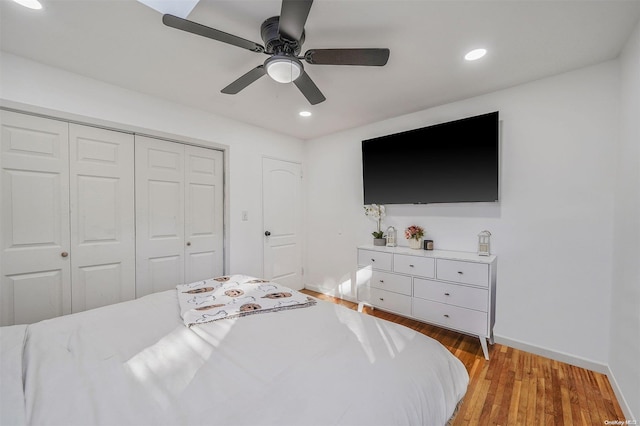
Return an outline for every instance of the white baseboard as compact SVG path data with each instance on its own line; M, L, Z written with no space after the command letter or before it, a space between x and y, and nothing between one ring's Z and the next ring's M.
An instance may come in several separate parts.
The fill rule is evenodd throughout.
M613 373L607 365L607 370L606 374L612 387L617 399L620 406L627 420L640 420L638 417L634 417L629 405L624 396L617 382Z
M558 361L597 372L603 374L607 374L610 372L607 364L595 361L569 354L534 345L513 339L507 338L496 335L494 337L496 343L502 344L511 347L538 355Z

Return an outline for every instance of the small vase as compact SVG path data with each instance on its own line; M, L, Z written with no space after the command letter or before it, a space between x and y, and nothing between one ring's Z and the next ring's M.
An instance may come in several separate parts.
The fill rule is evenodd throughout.
M408 239L408 244L411 249L420 249L422 246L422 238L418 239L416 239L410 238L412 239Z
M386 239L384 238L374 238L373 241L374 246L386 246Z

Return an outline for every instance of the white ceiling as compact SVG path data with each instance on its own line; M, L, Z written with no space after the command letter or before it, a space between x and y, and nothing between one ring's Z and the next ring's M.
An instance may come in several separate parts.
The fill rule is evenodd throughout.
M476 1L320 0L314 2L305 29L307 39L302 49L353 47L388 47L392 53L385 67L363 67L306 65L305 69L327 98L325 102L312 107L294 85L277 83L264 77L236 95L221 94L220 90L241 75L263 62L266 56L163 26L159 13L134 0L41 0L44 6L40 12L26 9L8 0L0 0L0 37L2 50L116 85L304 139L309 139L504 88L615 58L640 18L640 0L600 0ZM259 31L263 19L280 14L280 0L201 0L187 19L263 44ZM490 53L481 61L467 62L461 58L468 50L484 46ZM310 110L314 116L305 119L297 115L300 110Z

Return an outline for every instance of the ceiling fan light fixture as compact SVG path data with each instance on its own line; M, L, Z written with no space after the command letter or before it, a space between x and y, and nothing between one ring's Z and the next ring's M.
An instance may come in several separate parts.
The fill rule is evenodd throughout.
M264 65L267 73L274 81L281 83L290 83L294 81L302 74L303 68L302 64L297 58L284 56L272 56L266 60Z

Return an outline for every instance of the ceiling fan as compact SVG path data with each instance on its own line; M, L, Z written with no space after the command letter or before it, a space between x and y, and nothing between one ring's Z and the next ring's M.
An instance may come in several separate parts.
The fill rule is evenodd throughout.
M322 93L304 70L302 59L309 64L320 65L340 65L383 66L387 63L390 53L389 49L383 48L321 49L312 49L299 56L305 37L304 28L313 0L282 0L280 16L270 17L261 24L261 36L266 46L264 46L231 34L218 30L169 14L163 15L163 23L168 26L252 51L269 55L263 64L251 70L221 90L224 94L236 94L267 73L274 80L281 83L293 82L312 105L318 104L326 99Z

